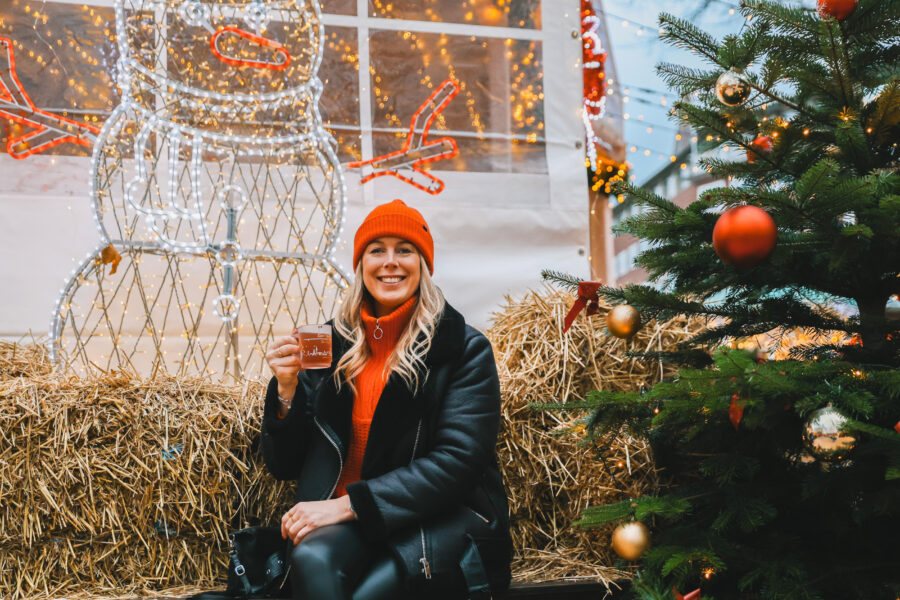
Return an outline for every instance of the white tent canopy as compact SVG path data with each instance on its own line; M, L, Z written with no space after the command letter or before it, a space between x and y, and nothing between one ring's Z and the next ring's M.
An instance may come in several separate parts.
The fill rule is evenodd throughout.
M322 107L327 127L337 139L348 190L345 235L335 257L349 273L353 232L373 206L399 197L423 213L435 237L435 278L449 301L476 327L484 328L505 294L518 294L538 285L542 267L588 274L588 204L581 117L582 89L578 0L523 0L496 4L472 1L473 11L439 0L394 0L388 8L373 0L322 0L328 52L319 74L324 84ZM68 143L20 161L0 153L0 239L4 249L0 272L6 291L0 313L0 336L9 339L45 335L60 286L77 262L95 249L99 239L89 199L89 150ZM2 33L18 42L16 61L21 81L37 106L54 111L69 110L69 116L95 115L100 123L117 100L111 77L98 66L109 52L96 21L110 19L112 2L104 0L89 4L46 1L40 8L50 19L36 31L31 16L11 14ZM457 158L434 163L431 173L446 184L441 194L431 195L389 175L361 185L359 171L345 168L350 160L366 160L401 148L414 109L447 77L455 78L463 89L435 123L430 137L452 136L461 150ZM22 50L32 47L40 57L55 40L77 39L82 52L60 52L54 65L69 68L55 74ZM71 87L65 81L81 74L90 81Z

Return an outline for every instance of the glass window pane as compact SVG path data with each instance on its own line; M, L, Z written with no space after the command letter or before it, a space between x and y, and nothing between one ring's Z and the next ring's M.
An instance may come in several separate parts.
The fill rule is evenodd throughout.
M323 14L357 15L357 0L321 0L321 6Z
M358 34L355 28L328 26L325 29L325 50L319 72L324 88L319 105L324 124L338 142L338 156L342 162L360 159L359 87L358 66Z
M369 16L387 18L456 23L529 29L541 29L541 0L369 0Z
M109 111L119 103L119 93L113 81L118 52L115 40L115 19L113 9L50 2L44 3L13 0L0 13L0 35L12 39L16 72L24 90L38 108L75 120L101 126ZM0 151L6 152L7 139L27 134L34 129L14 123L0 115ZM44 154L88 156L91 148L70 143L65 143L46 150Z
M372 76L373 136L375 156L394 152L401 147L413 115L419 107L446 78L453 77L459 82L461 91L435 121L430 134L432 141L446 134L455 139L459 148L459 156L451 160L442 160L433 164L436 170L523 173L546 173L541 43L535 41L378 30L370 34L370 61Z

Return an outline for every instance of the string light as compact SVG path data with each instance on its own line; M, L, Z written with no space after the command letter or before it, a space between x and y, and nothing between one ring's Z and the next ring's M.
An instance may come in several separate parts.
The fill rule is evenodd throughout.
M256 0L243 7L204 4L190 0L177 8L181 19L203 31L243 33L227 41L212 39L212 50L219 49L218 67L197 59L188 40L148 34L147 5L158 18L172 7L159 0L137 7L128 0L117 0L115 8L119 54L118 71L122 100L99 130L90 169L89 190L100 243L78 263L60 290L51 319L51 357L58 362L66 343L69 358L87 359L84 347L93 338L113 341L110 358L125 366L140 355L164 366L177 354L181 370L190 365L208 373L214 355L241 370L250 354L260 357L270 334L252 323L274 323L273 312L293 315L284 286L292 284L309 291L311 272L320 271L325 277L311 293L321 302L331 288L334 296L348 285L349 277L333 257L343 230L347 191L333 140L324 127L317 105L323 86L316 76L324 41L319 4L306 2L302 10L291 0L268 6ZM223 344L199 344L198 325L206 311L180 294L189 273L180 269L203 258L211 259L210 274L199 290L216 292L211 311L222 323ZM168 352L165 316L151 316L156 306L167 312L172 303L183 311L197 309L182 322L187 329L169 337L188 340L187 352ZM292 221L291 212L303 211L295 186L305 179L322 212L303 229ZM129 255L127 280L106 279L99 255L110 245ZM260 319L251 316L253 340L239 347L237 339L248 327L236 320L247 295L264 298ZM261 262L278 272L282 265L293 265L286 278L276 277L282 288L248 290L248 284L263 285L256 272ZM144 325L138 333L119 329L96 331L97 324L123 322L112 314L114 305L124 319L133 305ZM265 65L245 46L235 45L238 38L261 49L284 48L284 54L274 53L275 64ZM262 121L259 116L291 115L261 128L259 135L248 135L241 123ZM234 78L223 77L221 67L255 68L269 75ZM275 231L287 232L299 251L271 250ZM74 297L81 290L97 290L86 310L76 315ZM158 257L163 273L146 271L141 282L137 271L147 255ZM260 229L239 235L245 212L252 207ZM264 35L286 35L281 41L260 42L271 19L279 22ZM221 26L230 21L245 23L258 34ZM275 214L264 212L263 199L275 203ZM306 235L321 236L307 252ZM212 277L212 270L221 271L221 279ZM274 130L283 122L287 126L284 132ZM150 340L139 348L137 339ZM171 66L184 63L186 71Z

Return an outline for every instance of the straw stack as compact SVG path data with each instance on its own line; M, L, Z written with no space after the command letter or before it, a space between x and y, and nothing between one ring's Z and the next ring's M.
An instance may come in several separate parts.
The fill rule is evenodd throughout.
M86 379L57 379L51 372L40 347L0 344L0 598L12 600L83 592L118 595L182 585L209 589L219 584L226 565L224 538L230 529L277 522L291 500L291 485L274 481L266 472L254 446L259 435L261 385L227 386L208 382L159 378L151 382L118 375Z
M149 381L122 374L64 379L53 374L43 346L0 343L0 598L11 600L54 597L93 598L150 595L184 596L196 591L222 586L226 560L224 537L229 530L274 522L290 504L292 485L275 481L266 472L256 446L260 428L262 383L235 385L162 377ZM610 583L630 576L628 569L614 568L606 530L583 531L570 525L586 506L619 500L654 488L657 477L645 443L609 431L602 446L580 446L581 436L557 434L574 420L574 414L534 413L525 403L580 400L590 389L629 389L658 380L663 371L656 365L624 358L625 349L667 348L698 328L682 321L648 325L629 343L604 336L603 317L580 317L568 334L562 335L562 318L575 298L549 289L503 307L490 331L501 379L504 419L498 451L510 499L516 555L513 567L515 580L542 581L565 577L589 577Z
M647 444L617 431L606 432L596 444L583 445L584 435L567 432L582 413L536 412L527 403L581 402L590 390L632 390L651 385L671 373L670 368L625 356L627 351L670 349L703 327L700 321L677 318L664 323L649 322L629 342L606 335L605 318L610 306L601 304L601 314L589 317L582 313L566 335L562 331L564 317L576 299L572 294L547 288L514 302L508 298L487 333L492 343L500 375L503 398L503 415L498 453L509 495L515 553L513 568L514 580L532 582L563 578L599 580L608 584L631 577L632 570L611 552L609 539L614 526L585 530L571 525L587 506L606 504L652 492L659 482Z

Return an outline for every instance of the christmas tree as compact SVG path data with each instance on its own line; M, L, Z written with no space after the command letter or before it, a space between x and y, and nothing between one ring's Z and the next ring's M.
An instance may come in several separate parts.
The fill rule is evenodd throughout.
M818 11L765 0L744 0L742 30L719 41L683 19L661 15L661 36L671 44L689 49L710 64L705 70L664 63L657 70L683 99L672 109L676 119L696 130L704 155L700 166L728 184L705 193L685 209L647 190L621 184L615 192L625 194L644 209L619 228L651 243L637 260L656 285L600 286L596 294L637 310L643 320L685 314L709 317L710 326L676 351L646 357L680 362L679 375L644 391L631 393L592 392L584 402L566 409L590 409L585 421L590 436L616 426L649 439L668 483L659 494L586 510L579 525L642 522L630 528L638 543L620 553L641 563L630 593L636 598L803 599L895 599L900 593L900 325L888 303L900 290L900 180L897 143L900 135L900 0L819 0ZM775 336L799 329L810 334L844 332L842 343L819 343L814 335L778 361L741 348L742 341L765 332ZM610 312L609 331L625 336L634 323ZM576 290L578 281L548 270L545 278ZM583 306L596 288L580 287ZM645 552L641 545L645 530L653 541Z

